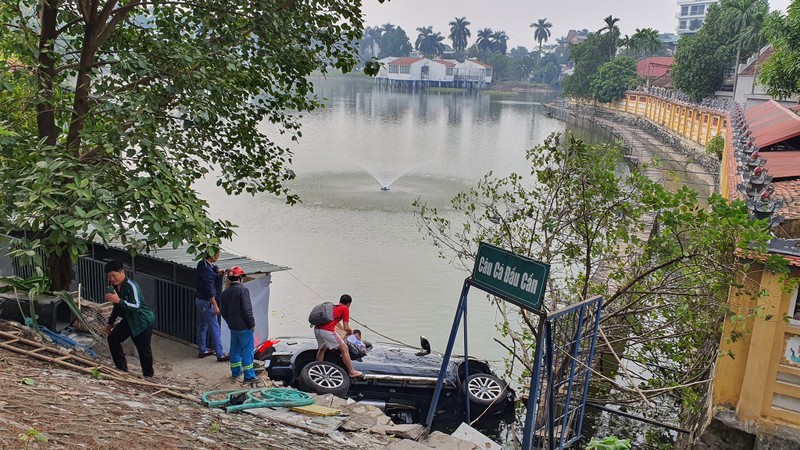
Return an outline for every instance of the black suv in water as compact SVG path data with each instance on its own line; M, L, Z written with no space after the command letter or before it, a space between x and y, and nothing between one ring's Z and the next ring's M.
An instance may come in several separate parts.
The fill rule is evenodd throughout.
M350 380L338 352L328 351L324 361L316 362L317 343L315 339L303 338L279 338L265 342L256 349L256 359L264 361L270 378L305 391L321 394L329 393L378 406L397 422L423 422L427 415L443 359L442 355L431 352L427 339L420 337L422 350L393 344L376 343L364 354L351 347L350 353L355 369L364 373L363 377ZM442 393L437 409L437 415L458 415L453 419L465 415L466 397L470 402L470 415L473 420L483 414L486 418L513 411L515 393L506 382L496 377L486 362L469 358L469 378L465 379L467 365L463 357L453 356L449 362Z

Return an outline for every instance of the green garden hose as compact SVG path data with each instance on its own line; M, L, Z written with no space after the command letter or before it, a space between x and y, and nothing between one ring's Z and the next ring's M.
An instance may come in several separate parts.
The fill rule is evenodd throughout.
M259 389L220 390L205 392L202 396L202 404L207 407L222 407L228 412L233 412L251 408L274 407L296 407L314 404L315 402L308 393L286 388L263 388ZM212 397L223 398L219 400L211 400Z

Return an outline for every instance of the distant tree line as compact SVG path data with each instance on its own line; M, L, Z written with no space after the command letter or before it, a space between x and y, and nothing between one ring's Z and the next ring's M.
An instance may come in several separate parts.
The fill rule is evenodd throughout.
M662 50L658 31L650 28L636 29L635 35L622 37L617 23L621 20L610 15L604 19L604 26L594 33L589 33L584 41L571 47L570 58L574 63L574 72L563 79L562 88L565 95L570 97L588 99L604 102L611 102L620 98L627 89L634 88L641 81L637 75L635 58L656 54Z
M434 30L432 26L424 26L416 28L417 34L412 46L411 37L401 28L389 23L379 27L367 27L364 31L359 47L361 60L382 59L388 57L400 57L409 56L413 50L428 58L442 58L463 61L468 57L493 66L493 80L498 81L533 81L551 85L558 85L562 66L568 62L569 48L564 39L558 39L558 43L553 51L545 52L543 46L550 38L552 24L545 18L531 24L533 30L533 39L538 45L538 50L530 51L525 47L519 46L509 50L508 45L509 37L505 31L487 27L477 30L474 35L475 39L470 46L470 40L473 36L470 21L465 17L456 17L449 22L450 30L446 36Z

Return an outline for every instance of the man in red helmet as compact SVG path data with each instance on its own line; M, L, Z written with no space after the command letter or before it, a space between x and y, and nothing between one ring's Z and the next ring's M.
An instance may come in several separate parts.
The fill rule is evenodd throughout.
M254 331L255 323L249 291L241 282L246 274L242 268L235 266L228 273L229 287L222 292L221 299L220 312L229 327L231 335L230 340L229 363L233 379L237 377L244 372L244 383L248 384L259 381L256 377L253 364L254 344Z

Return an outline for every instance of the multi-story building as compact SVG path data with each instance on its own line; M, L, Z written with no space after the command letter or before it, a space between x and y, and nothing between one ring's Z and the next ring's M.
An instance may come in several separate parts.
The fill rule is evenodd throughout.
M676 15L678 21L677 32L679 35L694 34L699 30L703 23L710 5L718 2L718 0L677 0L677 4L680 10Z

